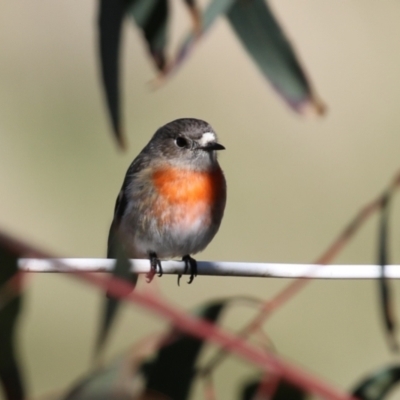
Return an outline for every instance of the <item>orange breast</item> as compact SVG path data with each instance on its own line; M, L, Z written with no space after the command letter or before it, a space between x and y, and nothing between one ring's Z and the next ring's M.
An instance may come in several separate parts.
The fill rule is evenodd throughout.
M212 206L218 199L224 189L224 178L221 169L217 168L210 172L201 172L176 168L170 168L166 170L157 170L153 175L153 182L160 196L172 204L184 204L189 206L198 203L204 203Z
M212 215L212 211L222 196L225 196L225 186L223 173L219 167L210 172L200 172L191 170L176 168L158 170L152 175L153 183L159 194L156 206L154 210L159 216L163 222L176 223L182 224L188 227L196 222L200 218L205 221L211 221Z

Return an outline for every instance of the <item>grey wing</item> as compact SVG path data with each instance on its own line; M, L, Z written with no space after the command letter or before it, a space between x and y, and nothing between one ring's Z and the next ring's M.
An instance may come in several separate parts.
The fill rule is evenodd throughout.
M127 209L128 205L128 190L130 185L134 185L135 175L140 171L145 168L150 163L150 159L142 152L131 164L126 174L122 187L116 200L114 211L114 215L112 223L109 230L107 254L107 258L116 258L116 238L118 229L121 221Z
M116 253L116 246L117 232L121 219L125 212L127 205L127 201L126 196L122 188L117 198L114 210L114 217L111 225L109 231L108 239L107 254L107 258L115 258L117 254Z

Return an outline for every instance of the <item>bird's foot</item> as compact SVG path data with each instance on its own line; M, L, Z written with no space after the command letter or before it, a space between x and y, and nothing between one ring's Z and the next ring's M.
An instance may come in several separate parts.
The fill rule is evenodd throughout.
M157 253L152 252L150 254L149 252L150 264L151 268L150 272L146 275L146 280L149 284L157 273L160 278L163 274L163 270L162 269L161 262L158 258L156 254Z
M185 263L184 273L186 274L189 270L190 272L190 277L188 283L189 284L191 284L196 276L197 276L197 261L188 255L187 255L182 258L182 259ZM178 285L179 287L181 276L182 278L182 274L178 274Z

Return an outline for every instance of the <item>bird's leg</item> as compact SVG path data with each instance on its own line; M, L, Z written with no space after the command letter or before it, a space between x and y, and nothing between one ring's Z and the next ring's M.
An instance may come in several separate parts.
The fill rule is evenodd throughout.
M186 262L185 263L184 273L186 274L189 269L190 273L190 277L188 283L189 284L191 284L196 276L197 276L197 261L188 255L187 255L183 257L182 256L182 261ZM178 287L179 285L182 274L178 274Z
M149 273L147 274L146 275L146 279L148 283L151 282L154 277L157 273L160 278L163 274L163 270L162 269L161 262L158 258L155 252L150 252L149 255L151 269Z

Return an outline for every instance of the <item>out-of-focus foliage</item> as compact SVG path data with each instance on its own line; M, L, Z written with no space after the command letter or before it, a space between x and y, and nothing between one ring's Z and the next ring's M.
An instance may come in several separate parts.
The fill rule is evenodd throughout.
M106 99L114 133L121 148L126 147L126 140L123 133L120 114L119 75L119 55L122 24L126 16L131 15L142 32L152 59L160 75L158 80L164 80L182 64L206 31L210 29L217 18L225 15L242 44L264 75L292 108L301 114L323 114L324 107L311 85L292 46L265 0L211 0L203 14L199 14L195 1L186 1L194 22L192 31L187 34L175 57L169 62L166 57L166 48L168 43L167 30L169 17L167 0L99 0L99 40L101 72Z
M119 307L120 299L115 297L108 293L106 294L103 310L102 319L100 327L95 351L97 355L99 355L106 341L116 316ZM131 264L125 253L119 244L115 237L111 239L115 242L112 247L114 247L113 251L108 250L108 257L113 256L117 258L112 272L112 276L123 280L132 286L131 287L127 294L136 287L137 275L130 272Z
M21 368L17 359L15 341L15 333L18 316L21 306L20 282L21 276L18 272L17 263L19 253L5 246L0 242L0 379L7 399L12 400L19 400L24 398L24 386L21 375Z
M241 400L306 400L308 395L300 389L293 385L284 381L280 380L270 387L269 385L264 385L264 382L261 380L256 380L245 384L241 396Z
M395 366L386 367L379 370L370 375L357 385L355 389L352 392L353 396L362 400L384 400L386 397L394 388L400 381L400 366L395 365Z
M204 344L203 340L182 333L172 327L169 334L165 335L159 342L162 346L147 360L140 362L140 357L137 353L141 346L136 346L134 350L119 358L108 366L96 371L77 384L66 396L64 400L90 400L115 399L120 400L133 398L134 394L138 398L170 398L176 400L188 399L193 380L196 376L196 362L199 354ZM209 322L216 323L225 306L230 301L219 301L204 305L195 314L200 318Z
M378 280L381 303L382 314L385 328L387 333L388 341L392 350L397 352L399 349L396 337L396 320L393 301L391 293L389 280L385 276L386 267L389 263L389 246L388 242L389 234L389 230L388 226L389 222L389 210L391 197L394 191L392 186L382 197L382 203L378 239L378 265L381 265L381 278Z

